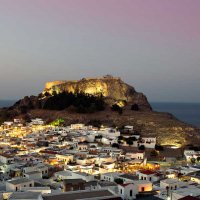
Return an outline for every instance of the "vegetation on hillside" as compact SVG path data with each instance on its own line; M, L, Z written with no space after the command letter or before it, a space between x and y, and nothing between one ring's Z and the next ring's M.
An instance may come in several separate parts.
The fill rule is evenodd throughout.
M139 107L138 104L134 104L131 106L131 110L135 111L139 111Z
M50 123L50 125L55 126L62 126L64 124L65 120L61 118L59 118L54 121Z
M54 94L46 99L43 105L43 109L54 110L62 110L66 109L71 106L74 106L77 112L80 113L92 113L97 111L101 111L105 109L105 104L102 95L98 96L94 96L89 94L79 93L65 92L61 92L63 93Z
M111 108L111 110L117 112L121 115L123 112L122 106L121 108L119 105L115 104L113 104Z

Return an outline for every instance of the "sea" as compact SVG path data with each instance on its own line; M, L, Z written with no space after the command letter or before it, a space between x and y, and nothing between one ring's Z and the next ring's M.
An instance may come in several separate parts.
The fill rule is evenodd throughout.
M200 103L183 103L165 102L152 102L150 103L153 109L154 110L160 112L167 112L172 114L177 118L182 121L195 126L198 127L200 127ZM5 107L7 107L12 105L17 101L13 100L0 100L0 108Z
M17 100L0 100L0 108L12 106L16 101Z
M152 102L150 103L153 109L153 110L161 112L167 112L172 114L177 118L182 121L200 128L200 103L182 103L164 102Z

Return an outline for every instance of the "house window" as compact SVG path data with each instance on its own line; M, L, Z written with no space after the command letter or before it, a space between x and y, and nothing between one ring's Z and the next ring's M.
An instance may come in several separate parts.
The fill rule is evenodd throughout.
M17 186L16 188L16 192L18 190Z
M130 197L132 197L132 190L130 190Z
M175 187L175 191L177 188L177 184Z
M149 180L150 181L153 179L150 177Z
M121 190L121 195L122 193L122 188Z
M30 187L32 187L32 184L30 184Z
M145 190L144 186L143 188L142 186L142 192L146 191Z

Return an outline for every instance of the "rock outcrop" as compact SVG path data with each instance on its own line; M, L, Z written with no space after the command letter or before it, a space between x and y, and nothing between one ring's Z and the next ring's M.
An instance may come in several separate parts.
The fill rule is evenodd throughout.
M124 82L119 78L114 77L110 76L104 76L106 77L98 78L84 78L78 81L55 81L46 83L45 89L44 89L43 93L47 92L51 94L55 93L53 92L60 93L64 91L74 93L78 93L82 92L86 94L97 95L103 95L104 98L105 96L105 101L110 105L112 105L116 103L119 104L124 102L128 104L136 104L139 106L140 110L151 110L151 107L145 95L141 93L138 93L133 87L129 85Z

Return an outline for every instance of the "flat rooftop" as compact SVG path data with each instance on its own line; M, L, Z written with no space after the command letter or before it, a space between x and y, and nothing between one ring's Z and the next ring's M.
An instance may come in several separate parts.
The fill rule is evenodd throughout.
M46 200L72 200L89 199L96 199L98 198L111 199L115 197L115 199L119 197L115 195L108 190L94 190L92 191L79 191L63 193L60 194L50 195L43 196L43 199ZM121 199L120 197L119 199Z
M136 175L126 174L122 174L124 175L120 175L119 178L123 178L133 180L138 180L138 177Z
M41 174L41 172L39 171L32 171L30 172L24 173L28 175Z
M169 184L171 184L179 182L179 180L177 179L165 179L161 181L161 182Z
M178 194L182 196L187 196L192 194L192 196L199 196L200 194L200 189L196 187L193 188L189 187L187 188L181 188L177 190L173 191L173 194Z
M31 182L31 180L27 178L17 178L19 179L15 179L7 181L9 183L16 185L25 183L30 182Z
M28 199L32 200L33 198L33 200L38 199L39 199L39 198L41 194L40 192L16 192L12 193L12 194L9 199L12 200L17 200Z

